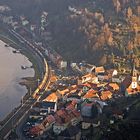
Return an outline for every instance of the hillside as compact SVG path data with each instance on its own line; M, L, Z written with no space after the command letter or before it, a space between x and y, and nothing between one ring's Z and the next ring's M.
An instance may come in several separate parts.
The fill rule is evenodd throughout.
M84 1L78 0L58 0L40 0L15 0L11 3L9 3L9 0L1 0L0 4L8 4L11 8L13 13L23 15L27 17L33 23L40 24L40 18L42 11L46 11L48 14L47 20L47 24L45 28L46 31L51 33L52 41L47 42L52 47L60 53L65 59L73 61L77 61L86 60L89 62L99 64L103 64L107 63L107 56L113 53L114 55L124 56L129 55L133 52L134 54L139 56L140 44L140 4L139 0L88 0Z

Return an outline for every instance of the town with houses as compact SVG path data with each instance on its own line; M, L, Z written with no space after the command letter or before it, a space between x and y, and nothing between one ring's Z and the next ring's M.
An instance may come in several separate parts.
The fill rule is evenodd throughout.
M46 41L51 41L52 39L50 32L45 31L45 27L49 24L47 20L48 13L44 11L40 17L41 21L40 27L37 32L37 25L31 24L29 20L27 20L25 16L16 17L9 15L4 14L4 11L10 11L9 7L0 6L0 21L13 29L13 31L16 31L25 36L30 40L30 34L32 34L35 41L35 45L43 49L46 56L50 62L51 68L51 74L48 89L46 92L41 92L34 95L33 94L33 98L37 98L40 94L44 94L43 95L30 110L26 118L20 127L21 131L21 135L27 139L53 139L64 140L68 139L75 140L84 140L91 139L96 136L104 137L102 138L105 139L106 135L110 133L110 128L120 121L126 120L130 111L131 112L132 107L139 99L140 95L140 67L139 60L132 55L131 59L127 60L127 57L123 58L124 59L114 56L110 56L110 61L114 63L114 67L106 66L96 66L83 61L79 63L75 62L68 63L67 61L63 60L61 56L49 47L43 48L43 42L36 40L38 35L41 34L42 38L44 37ZM68 10L78 15L83 13L82 12L70 6L69 5ZM127 64L127 69L125 65L123 68L118 67L119 63Z
M117 101L122 98L130 98L136 96L140 93L140 85L139 87L140 78L134 64L132 72L129 76L122 76L114 69L106 70L103 66L99 67L92 67L87 64L78 68L83 72L81 76L77 76L75 77L71 76L67 77L57 77L54 73L51 77L49 90L46 98L40 101L33 107L30 115L29 116L30 120L39 120L41 119L40 123L34 122L32 127L27 127L33 124L26 121L26 126L25 125L24 133L33 137L41 136L47 134L48 138L50 137L61 139L75 139L77 140L86 137L91 134L92 128L97 128L100 126L104 125L105 121L103 123L101 117L105 115L104 108L106 108ZM114 105L111 109L111 113L108 119L109 119L108 124L113 125L117 120L121 120L125 119L128 110L132 107L128 105L123 108L117 108ZM27 128L30 128L29 131L28 130Z

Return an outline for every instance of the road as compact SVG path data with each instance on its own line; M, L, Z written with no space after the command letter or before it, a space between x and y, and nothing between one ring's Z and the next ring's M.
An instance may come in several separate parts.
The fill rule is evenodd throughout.
M38 87L33 94L36 98L35 99L31 97L24 102L26 103L22 104L22 105L14 114L0 129L0 140L2 140L6 139L6 138L14 127L16 127L20 121L24 118L34 104L40 99L41 95L39 96L37 96L37 92L38 94L42 89L46 89L47 86L48 88L50 73L47 62L43 54L36 48L27 40L14 31L12 30L9 31L18 39L18 40L23 42L27 44L32 50L36 52L36 54L38 54L44 62L45 72L44 77L42 81Z
M21 120L23 116L28 113L28 111L31 107L33 103L34 105L35 101L36 100L32 100L28 99L15 113L1 128L0 131L0 140L3 140L6 135L10 132L10 129L11 131L13 127L14 128L20 120L20 118Z

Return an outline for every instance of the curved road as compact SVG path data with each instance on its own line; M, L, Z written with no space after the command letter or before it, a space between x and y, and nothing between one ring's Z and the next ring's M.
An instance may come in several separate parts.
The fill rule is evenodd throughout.
M44 89L44 90L48 87L50 75L50 68L49 70L48 65L44 55L32 44L16 32L13 30L9 30L11 34L17 38L18 40L23 42L27 44L29 47L30 48L35 52L35 55L39 55L42 60L43 58L44 63L45 71L44 77L41 83L38 88L37 88L33 94L33 97L35 98L30 97L29 99L25 101L25 103L21 105L21 106L14 114L0 129L0 140L2 140L6 139L9 134L13 128L19 124L19 123L25 116L34 104L40 99L41 95L39 96L36 94L40 92L40 90Z

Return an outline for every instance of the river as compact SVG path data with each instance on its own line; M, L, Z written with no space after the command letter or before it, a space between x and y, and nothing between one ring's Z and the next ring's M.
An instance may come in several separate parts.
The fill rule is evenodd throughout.
M26 69L21 69L21 66L30 66L33 64L28 60L29 59L20 53L13 53L13 51L14 49L10 47L5 47L5 43L1 41L0 42L0 121L1 121L16 107L20 104L22 96L24 96L27 92L27 88L24 86L19 85L19 83L23 77L34 77L35 72L33 71L35 70L30 68Z

